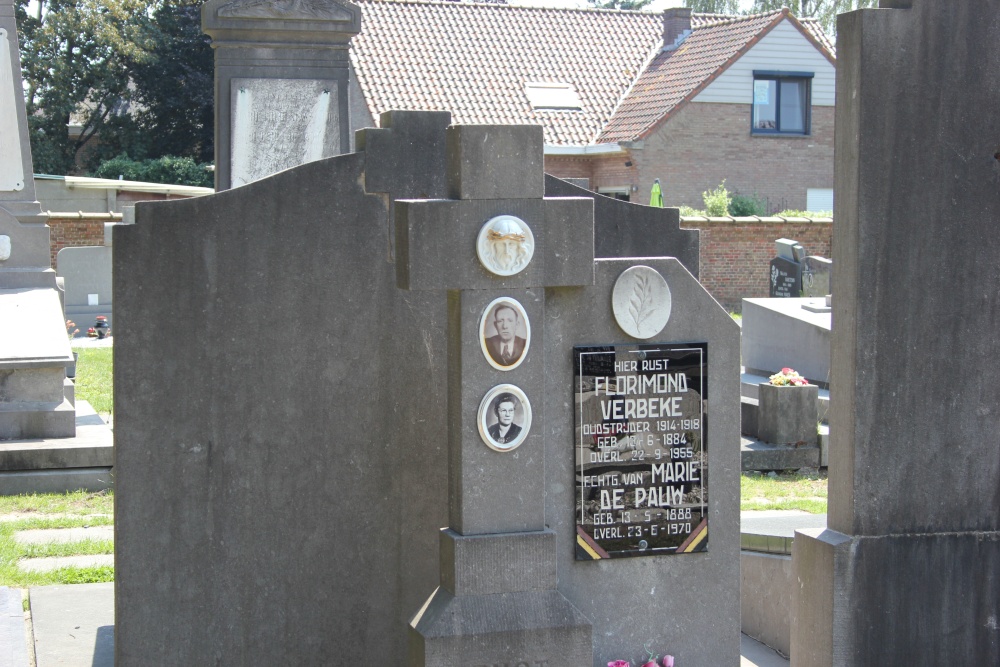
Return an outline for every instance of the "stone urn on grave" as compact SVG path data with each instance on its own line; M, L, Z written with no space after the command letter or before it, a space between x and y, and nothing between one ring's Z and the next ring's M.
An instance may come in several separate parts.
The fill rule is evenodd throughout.
M760 383L759 388L758 437L761 441L778 444L816 445L818 441L817 425L818 421L818 386L811 384L799 384L788 382L776 385L773 378L785 377L785 371L791 371L797 379L802 380L790 369L783 369L782 373L772 376L772 382Z

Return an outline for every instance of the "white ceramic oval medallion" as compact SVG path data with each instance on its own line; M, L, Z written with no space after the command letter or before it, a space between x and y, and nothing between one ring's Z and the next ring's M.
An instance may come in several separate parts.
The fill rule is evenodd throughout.
M629 268L618 277L613 290L612 303L615 319L623 331L634 338L649 339L661 332L669 319L671 310L671 295L669 287L660 273L650 267L641 265Z
M532 231L524 221L512 215L500 215L491 219L484 224L477 238L477 252L479 260L488 271L499 276L509 276L517 274L525 268L532 258L534 249L534 239Z
M9 259L12 250L12 246L10 237L5 235L0 235L0 262Z
M524 360L530 348L531 334L530 323L523 306L515 299L508 297L501 297L492 301L485 309L480 320L480 344L486 361L496 370L507 371L517 368Z
M479 407L477 420L480 434L485 444L492 449L499 452L510 452L522 444L530 431L532 416L530 403L524 393L520 388L510 384L501 384L493 388L484 396Z

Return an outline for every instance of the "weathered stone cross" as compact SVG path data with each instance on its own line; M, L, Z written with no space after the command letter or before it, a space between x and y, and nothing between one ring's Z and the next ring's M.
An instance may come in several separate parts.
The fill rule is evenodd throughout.
M397 280L402 289L448 291L448 428L450 495L450 526L441 532L441 585L411 622L411 665L495 665L550 667L592 664L591 624L556 589L555 533L545 528L543 443L547 427L544 408L545 302L550 289L590 286L594 283L594 201L587 198L543 199L542 127L452 126L447 131L449 200L399 200L395 206ZM508 359L499 351L503 344L510 345Z

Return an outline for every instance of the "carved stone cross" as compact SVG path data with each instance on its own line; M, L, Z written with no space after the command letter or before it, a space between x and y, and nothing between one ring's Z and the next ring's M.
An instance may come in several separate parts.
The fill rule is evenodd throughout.
M396 202L396 266L399 287L412 290L445 290L448 296L448 423L450 495L450 525L441 534L441 585L411 622L411 664L436 665L511 663L553 667L592 663L590 623L556 590L555 534L545 526L543 440L547 422L543 404L545 307L548 290L588 286L594 283L593 201L588 198L543 198L542 127L453 126L447 130L449 200L402 200Z

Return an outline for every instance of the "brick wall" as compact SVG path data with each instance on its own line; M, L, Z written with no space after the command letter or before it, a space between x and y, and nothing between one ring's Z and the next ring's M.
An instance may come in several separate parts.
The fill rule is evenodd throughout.
M832 221L789 222L779 218L751 219L720 219L684 218L681 227L700 230L700 280L715 299L729 309L740 311L742 298L769 297L768 274L769 264L775 255L774 241L780 238L794 239L803 245L808 254L832 258ZM634 181L633 169L624 167L625 159L617 157L581 158L562 156L546 156L545 168L548 173L565 178L589 178L593 191L603 186L626 185ZM643 204L648 203L648 188L632 194L632 202ZM801 203L793 205L805 208L804 189ZM781 146L779 141L768 145ZM731 105L700 105L717 107ZM814 166L818 173L822 166ZM832 166L832 153L829 161Z
M806 188L833 188L833 149L834 111L832 107L812 107L812 135L806 136L750 135L750 104L690 103L678 110L671 118L645 138L643 148L632 148L631 159L638 169L639 192L648 194L655 178L660 178L666 206L688 205L697 209L703 209L702 193L726 179L727 190L746 194L756 193L769 198L773 213L787 208L806 209Z
M584 157L557 155L544 155L544 172L561 178L585 178L592 183L593 171L593 162L590 158Z
M104 230L105 224L103 220L94 221L88 220L60 219L52 218L47 221L50 228L50 259L52 268L56 268L56 256L63 247L89 246L104 246Z
M770 260L775 257L774 240L787 237L802 244L807 253L833 259L832 248L832 221L785 222L778 219L767 219L757 222L727 219L682 218L681 227L700 230L700 281L718 302L727 308L739 311L742 298L769 297L768 275Z
M545 156L545 171L560 178L587 178L590 184L589 189L596 192L605 187L617 188L622 187L631 187L641 180L636 164L626 166L631 160L630 156L622 154L610 156L594 157L550 155ZM630 191L631 202L648 203L649 193L640 191L634 192Z
M592 182L593 189L597 192L600 188L609 187L634 186L641 180L637 165L633 162L629 156L621 155L598 158L594 160L594 176ZM631 202L649 204L649 190L644 193L640 190L629 193ZM632 162L631 166L625 166L628 162Z

